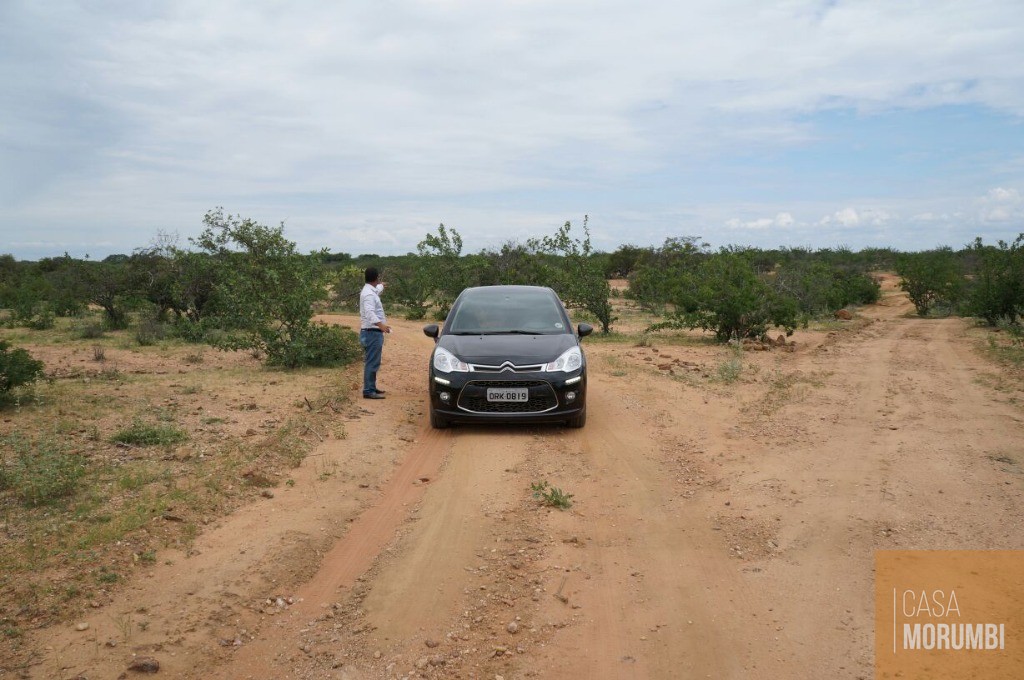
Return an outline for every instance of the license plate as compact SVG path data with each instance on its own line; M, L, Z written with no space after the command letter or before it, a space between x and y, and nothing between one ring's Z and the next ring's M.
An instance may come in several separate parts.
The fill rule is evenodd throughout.
M529 397L529 392L527 388L487 388L487 402L527 402Z

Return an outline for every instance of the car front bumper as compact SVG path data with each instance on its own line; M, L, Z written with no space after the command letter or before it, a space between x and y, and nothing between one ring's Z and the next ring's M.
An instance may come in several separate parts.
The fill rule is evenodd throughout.
M587 381L585 370L571 374L531 373L459 373L443 374L431 369L429 394L432 408L436 414L451 422L539 423L565 421L581 414L585 410ZM529 396L525 402L492 402L487 399L487 388L526 388Z

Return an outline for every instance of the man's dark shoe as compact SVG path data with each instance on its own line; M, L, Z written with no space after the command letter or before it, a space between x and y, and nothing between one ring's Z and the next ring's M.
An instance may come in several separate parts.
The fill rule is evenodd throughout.
M384 395L378 392L374 393L364 394L363 397L365 399L385 399Z
M377 389L376 391L375 389L375 393L381 395L385 394L387 393L383 390L381 390Z

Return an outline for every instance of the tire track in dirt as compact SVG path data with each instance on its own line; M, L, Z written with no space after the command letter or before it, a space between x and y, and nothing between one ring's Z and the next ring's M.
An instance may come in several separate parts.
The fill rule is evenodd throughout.
M879 309L881 320L799 360L797 365L829 377L804 402L785 406L774 420L803 428L805 433L777 454L761 458L756 469L738 478L754 494L758 477L775 478L792 496L787 508L785 493L765 500L766 509L781 516L780 554L764 563L766 578L778 596L775 609L782 633L791 640L787 658L791 677L870 677L873 672L873 551L881 549L1018 549L1023 545L1019 519L1010 526L991 520L998 516L1019 518L1022 508L1020 490L994 474L987 451L1005 451L1024 438L1024 429L1008 407L993 404L992 394L976 384L971 373L986 364L964 345L964 321L902 318L909 304L890 297L888 309Z
M416 515L417 519L373 580L372 589L363 604L374 633L373 638L382 648L412 641L422 643L425 638L442 639L460 609L466 584L465 569L477 561L476 553L491 549L500 538L495 519L509 510L519 493L510 494L509 471L520 462L524 454L523 448L510 446L506 435L470 430L455 433L454 443L439 481L429 489Z
M776 606L781 631L794 643L788 646L786 661L799 669L793 677L856 677L857 673L870 674L873 607L872 579L873 533L885 515L891 463L898 451L897 433L884 423L898 348L908 331L903 324L876 324L870 331L858 333L856 343L830 346L829 353L811 357L812 371L829 371L828 385L821 390L830 400L816 393L810 414L798 407L793 414L809 428L806 440L787 447L784 455L766 460L757 473L787 481L800 504L785 514L780 540L784 557L767 569L778 594ZM843 635L822 636L822 631L843 631ZM856 370L834 370L838 365Z
M324 603L333 602L340 588L349 587L359 575L366 571L385 546L392 541L396 530L408 514L409 506L415 504L423 495L425 484L436 478L445 454L453 443L451 437L446 433L424 428L420 431L418 441L383 489L380 503L363 513L352 525L349 531L324 558L316 577L301 588L297 594L303 601L297 609L298 614L311 614Z
M292 656L301 643L300 634L309 618L322 614L327 606L338 601L372 565L377 557L394 538L396 532L408 516L410 508L422 498L428 482L436 478L445 455L452 443L451 434L422 427L417 440L383 488L379 501L352 521L348 531L325 555L315 576L296 591L296 603L287 617L281 617L272 625L276 630L264 631L258 639L240 649L218 678L263 677L271 663L279 663L282 667L279 672L290 672L295 666Z
M731 648L738 631L733 623L750 605L750 589L735 576L735 567L718 547L706 520L673 509L671 488L656 458L662 444L644 421L622 407L622 402L595 376L588 398L591 417L585 431L570 434L569 443L580 448L583 467L590 472L593 484L585 485L578 491L580 514L576 518L558 517L552 519L560 533L578 533L586 544L575 552L556 550L550 561L565 565L579 562L567 575L569 601L581 607L578 621L556 638L557 650L542 654L531 666L542 677L620 678L737 677L742 664Z
M973 549L1016 549L1024 545L1021 534L1021 472L1020 441L1024 440L1024 424L1019 407L1006 403L986 381L999 381L998 368L984 361L976 352L965 322L959 319L913 320L913 336L901 347L907 379L900 383L899 432L904 433L902 442L908 454L903 458L905 483L902 488L908 500L899 519L916 529L919 547ZM992 517L1005 518L994 524Z
M292 586L315 573L315 564L334 532L344 530L346 518L357 518L372 492L368 488L386 464L385 451L353 450L351 442L365 442L373 422L365 419L348 421L349 440L326 440L301 467L290 472L294 486L278 489L271 500L263 498L208 527L188 551L164 550L152 565L138 571L130 585L115 596L110 604L84 613L80 620L89 625L87 631L68 633L67 628L55 627L35 633L35 645L42 653L30 677L117 677L134 655L158 655L161 659L162 673L174 677L214 677L213 669L233 651L223 641L244 640L260 627L262 617L254 606L269 596L290 595ZM345 473L323 477L324 472L343 468Z

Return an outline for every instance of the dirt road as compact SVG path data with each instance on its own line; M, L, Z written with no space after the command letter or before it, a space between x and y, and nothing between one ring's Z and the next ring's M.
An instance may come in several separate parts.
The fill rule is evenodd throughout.
M89 630L43 630L33 641L44 656L30 678L118 677L135 655L157 657L163 677L216 678L865 678L872 677L874 549L1024 549L1024 421L1019 390L978 354L962 319L918 320L890 283L887 296L846 329L797 333L797 352L744 352L738 377L720 369L732 359L729 350L693 341L649 347L597 342L586 346L591 367L589 421L582 431L554 427L429 429L425 412L425 366L431 343L413 322L398 322L386 348L381 383L389 391L386 401L355 401L344 415L347 438L325 442L274 496L227 517L198 538L192 555L167 552L113 602L88 617ZM543 507L531 496L530 484L543 480L574 495L569 511Z

